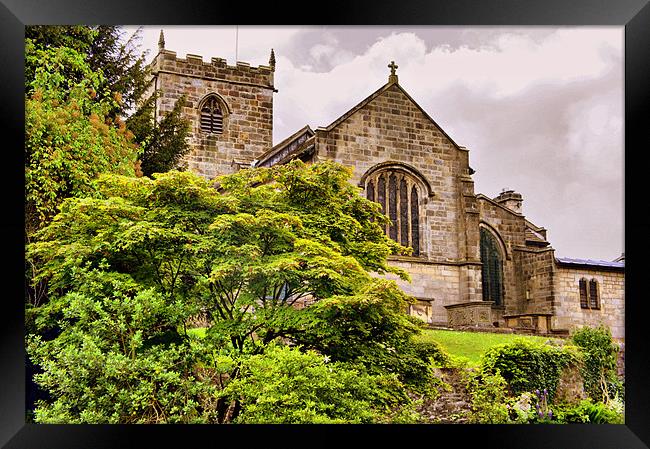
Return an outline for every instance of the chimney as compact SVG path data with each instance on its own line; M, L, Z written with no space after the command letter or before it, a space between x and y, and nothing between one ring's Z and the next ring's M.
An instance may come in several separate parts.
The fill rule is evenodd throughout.
M522 204L523 200L521 194L516 192L513 190L508 190L504 189L498 196L494 198L495 201L516 213L521 214L522 212Z

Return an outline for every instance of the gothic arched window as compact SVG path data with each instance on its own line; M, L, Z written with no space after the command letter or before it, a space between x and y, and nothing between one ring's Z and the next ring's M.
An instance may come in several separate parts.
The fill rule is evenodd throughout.
M421 197L418 192L418 183L414 177L405 171L398 168L389 168L373 172L363 180L367 199L378 202L382 208L382 213L387 214L391 222L387 225L384 231L392 239L404 246L410 246L413 250L412 256L420 256L420 230L419 201Z
M502 258L497 240L491 232L482 227L480 230L480 253L482 265L482 292L483 300L488 301L494 301L495 305L501 305L503 300L502 262Z
M223 106L217 97L212 95L203 101L200 110L200 128L203 133L214 133L219 134L223 133L223 127L224 115Z

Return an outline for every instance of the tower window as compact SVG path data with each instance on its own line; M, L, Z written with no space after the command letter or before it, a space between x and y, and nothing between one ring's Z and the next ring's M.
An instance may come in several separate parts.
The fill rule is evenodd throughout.
M202 132L207 133L215 133L219 134L223 133L223 115L222 108L216 97L209 97L202 105L200 119L200 127Z

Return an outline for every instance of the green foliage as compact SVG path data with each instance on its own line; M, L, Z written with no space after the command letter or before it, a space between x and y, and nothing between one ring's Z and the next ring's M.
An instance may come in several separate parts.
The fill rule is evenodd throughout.
M310 320L308 325L293 336L297 343L331 356L334 361L361 363L372 373L397 373L403 381L415 386L424 388L432 378L431 357L441 361L444 356L436 344L415 344L412 337L419 332L416 319L408 316L403 312L411 300L392 282L379 279L372 279L354 296L333 296L323 300L306 310Z
M333 248L345 256L352 256L364 270L381 274L392 273L399 275L402 279L408 279L408 274L403 270L388 266L386 259L390 254L408 253L407 249L385 236L383 226L388 220L377 203L368 200L359 195L360 189L349 182L352 173L350 168L331 162L321 162L307 167L302 161L294 160L288 164L265 169L244 170L237 173L219 178L220 187L241 201L242 210L252 213L259 209L267 208L297 216L303 224L304 236Z
M469 372L467 382L467 386L472 399L471 406L471 411L469 418L469 423L492 424L505 424L511 422L509 411L508 402L507 382L500 374L497 369L494 373L483 371Z
M94 270L80 269L75 276L78 288L52 301L39 311L37 323L42 328L50 327L54 319L58 327L58 337L48 340L34 335L29 338L27 350L31 357L44 371L34 377L36 382L49 393L51 400L47 402L41 401L35 411L35 421L39 423L140 423L163 422L206 422L209 418L209 410L200 405L200 396L217 394L215 387L198 381L192 374L192 365L195 355L191 346L174 331L184 314L184 306L167 298L152 288L143 288L126 275Z
M145 64L146 55L139 51L140 30L128 38L119 26L100 25L96 26L74 26L30 25L25 28L26 46L26 62L25 66L26 84L26 93L30 94L30 85L44 65L38 56L51 51L70 50L80 55L92 73L101 74L101 81L95 90L97 101L104 102L114 100L106 113L112 119L125 114L135 107L137 101L145 91L149 82ZM87 78L87 74L77 70L72 66L64 65L59 67L70 86L81 83Z
M582 369L582 374L585 380L585 389L591 398L598 401L606 402L608 398L623 394L623 387L617 376L617 360L618 346L614 344L609 329L603 325L595 328L584 327L576 331L572 336L572 341L582 350L584 361Z
M272 346L262 355L255 355L245 359L241 367L242 375L227 386L225 393L241 399L242 411L235 423L358 423L389 422L396 419L402 422L407 419L415 420L416 416L409 408L410 402L395 376L375 376L360 372L341 363L330 362L324 357L313 351L301 352L297 349Z
M606 404L599 402L594 402L590 399L585 399L575 405L565 405L557 407L557 421L561 423L583 423L606 424L624 424L624 415L622 401L614 400Z
M34 75L27 85L25 143L25 165L27 230L30 234L52 218L64 198L90 195L96 191L96 178L99 173L110 172L127 175L134 175L133 164L137 157L138 149L132 141L132 135L119 118L112 119L108 116L117 104L108 91L103 91L104 77L101 71L93 71L82 53L67 47L43 48L35 47L28 39L26 49L26 64L34 67ZM102 99L97 98L98 92L103 92Z
M555 393L562 370L571 364L579 363L579 353L570 347L557 347L520 339L510 344L502 345L491 348L484 354L482 361L482 371L494 373L499 372L507 382L513 394L518 395L525 392L530 392L536 389L547 389L551 401Z
M315 367L315 378L333 369L335 383L322 392L324 402L307 414L290 414L290 421L323 420L359 422L382 420L411 421L412 413L396 404L406 398L400 378L410 381L429 374L428 359L436 354L432 348L409 343L418 327L403 313L407 298L392 281L374 280L365 268L371 265L388 272L385 256L396 248L383 233L377 234L354 218L368 205L351 197L357 193L348 183L348 172L333 163L311 165L297 164L272 170L260 169L224 178L221 191L194 174L174 171L155 175L153 179L108 175L99 176L94 197L65 199L56 218L35 234L35 242L27 246L27 259L38 268L33 282L47 282L50 301L31 310L37 332L48 337L30 336L30 357L44 370L36 379L53 400L39 403L35 413L37 422L230 422L249 409L243 420L268 420L268 409L246 408L246 393L257 394L255 379L293 359L303 369L298 355L280 352L266 359L268 344L309 330L313 335L329 335L350 363ZM316 327L332 326L309 312L321 302L336 311L339 303L354 329L354 341ZM326 196L339 221L324 229L312 210ZM210 323L204 339L193 338L183 330L195 315L206 317ZM354 354L353 344L369 340L377 346L367 353ZM312 388L291 378L277 392ZM292 185L282 185L285 178L295 185L312 184L297 202ZM330 396L346 415L323 408ZM375 252L354 250L367 237ZM302 310L293 306L303 298L317 304ZM265 178L271 183L250 185L249 180ZM380 219L378 208L366 210Z

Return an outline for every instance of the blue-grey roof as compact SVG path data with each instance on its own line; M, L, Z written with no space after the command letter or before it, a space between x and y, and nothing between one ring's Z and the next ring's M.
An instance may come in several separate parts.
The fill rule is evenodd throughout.
M620 268L624 268L625 264L623 261L619 262L589 259L577 259L571 258L557 257L556 260L561 263L566 264L583 265L587 265L603 267Z

